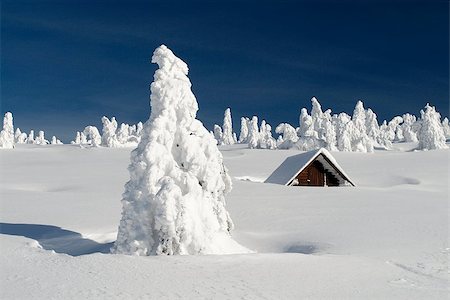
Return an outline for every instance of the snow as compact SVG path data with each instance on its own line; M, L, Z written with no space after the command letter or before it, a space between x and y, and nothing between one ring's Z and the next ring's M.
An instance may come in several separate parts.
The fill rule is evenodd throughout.
M236 226L232 236L241 244L258 254L142 257L108 254L108 249L115 240L121 212L120 201L124 183L128 178L130 148L81 148L75 145L36 145L18 144L14 150L0 150L0 246L0 298L5 299L130 299L145 298L178 299L297 299L301 298L318 299L444 299L448 297L449 278L448 191L449 174L448 167L449 150L418 151L408 152L376 150L372 153L339 152L332 154L342 167L359 184L353 188L301 188L261 183L287 158L300 152L292 150L274 151L250 149L245 145L222 146L221 151L233 183L233 190L227 197L227 207ZM418 145L402 143L398 147L407 150Z
M279 184L283 185L287 185L317 157L322 154L329 159L339 172L345 176L345 179L353 184L353 183L349 177L331 154L330 152L323 148L306 152L305 152L288 157L265 181L267 183ZM323 162L326 163L328 166L328 162Z

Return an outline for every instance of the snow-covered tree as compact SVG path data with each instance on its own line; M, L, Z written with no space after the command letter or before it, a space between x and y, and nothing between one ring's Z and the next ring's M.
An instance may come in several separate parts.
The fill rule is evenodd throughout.
M353 123L346 126L349 131L352 138L352 150L360 152L373 152L374 148L373 144L373 140L371 140L367 134L366 119L366 112L363 105L362 101L359 100L356 105L353 114L351 122Z
M35 143L34 138L34 130L30 130L30 134L29 132L26 142L28 144L33 144Z
M220 144L221 146L223 134L222 129L219 125L216 124L215 123L213 131L214 130L213 134L214 132L214 137L216 140L219 146Z
M439 149L443 149L447 148L445 134L441 122L440 118L441 118L440 114L436 111L434 106L431 106L427 103L425 110L421 110L421 127L418 136L419 144L418 149L425 150Z
M90 143L93 147L99 147L101 144L101 138L102 138L96 126L86 126L83 132L84 132L84 134Z
M112 252L117 253L138 255L209 254L217 254L247 251L231 239L230 234L233 224L225 207L225 196L231 189L231 182L215 140L196 117L198 106L196 99L191 90L191 84L187 76L188 66L163 45L156 49L151 60L159 66L154 76L154 81L151 85L151 115L144 127L141 141L136 149L131 153L130 179L125 186L122 202L123 210L117 238Z
M110 121L106 116L103 116L102 119L103 128L102 131L102 144L100 145L107 147L119 147L121 146L117 139L116 133L118 125L116 120L113 116Z
M322 123L324 119L324 118L321 106L317 98L316 97L312 97L311 101L312 105L311 113L312 123L312 129L317 132L322 128Z
M314 129L314 122L313 118L306 113L306 109L302 109L300 118L302 121L298 132L299 138L297 142L296 146L299 150L306 151L322 147L323 145L321 141L319 141L318 134Z
M231 112L230 108L227 108L224 113L223 128L222 126L223 132L222 139L220 144L225 145L231 145L235 143L235 138L233 134L232 121Z
M241 123L239 139L239 143L248 143L248 136L249 132L248 127L249 119L245 117L241 117Z
M122 122L117 132L117 140L120 144L125 145L127 144L129 137L129 125Z
M445 117L442 122L442 125L444 133L446 140L449 140L450 138L450 128L449 121L447 117Z
M251 120L249 120L248 127L248 147L252 149L258 147L259 137L258 118L257 116L253 116Z
M276 149L277 145L276 146L276 141L272 136L271 129L271 125L267 124L265 120L262 120L259 133L259 138L257 146L257 148L264 149Z
M6 112L4 116L3 123L3 128L1 132L0 130L0 148L14 148L15 144L14 133L13 121L13 117L11 112Z
M379 125L377 120L377 116L369 107L366 112L365 123L366 121L366 131L367 135L371 140L376 142L378 139L380 132Z
M401 126L402 131L405 142L417 142L418 140L416 131L413 129L416 122L416 116L407 113L402 115L403 122Z
M138 122L136 126L136 136L140 137L142 133L143 128L143 124L142 122Z
M52 145L63 144L56 136L52 136L51 143Z
M14 134L15 143L18 144L22 144L26 143L27 135L26 133L22 133L20 129L21 128L16 128L15 135Z
M38 132L38 135L35 140L35 144L41 145L45 145L49 144L49 141L45 139L45 135L44 130L43 132L42 130Z
M289 149L294 147L298 140L298 138L296 130L294 127L287 123L281 123L276 127L275 132L280 135L280 137L277 142L279 150L280 149Z
M80 132L77 131L76 136L74 141L71 141L71 144L80 145L81 143L81 136Z

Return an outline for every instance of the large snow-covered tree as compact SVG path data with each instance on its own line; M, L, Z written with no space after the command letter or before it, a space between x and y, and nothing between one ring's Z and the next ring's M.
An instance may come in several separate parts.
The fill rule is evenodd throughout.
M14 136L13 117L11 112L6 112L4 116L3 123L3 128L1 132L0 133L0 148L14 148L15 142Z
M145 123L140 143L131 155L131 163L129 167L130 180L126 183L122 201L123 210L117 238L112 252L137 255L214 254L244 252L248 251L231 239L230 232L234 226L225 207L225 196L231 189L231 181L223 162L222 156L213 137L196 117L198 106L196 99L191 90L191 83L187 76L188 68L184 62L173 54L166 46L162 45L154 51L152 62L158 64L159 68L154 75L154 81L151 85L151 114L149 120Z

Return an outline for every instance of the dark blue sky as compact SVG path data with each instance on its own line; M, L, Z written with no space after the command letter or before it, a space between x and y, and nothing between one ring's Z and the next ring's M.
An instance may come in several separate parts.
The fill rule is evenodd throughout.
M225 107L231 107L237 132L240 116L257 115L275 126L282 121L297 125L300 107L310 108L310 97L317 96L324 108L351 113L357 100L361 99L379 115L379 122L405 112L417 114L427 101L435 105L443 116L449 113L449 10L447 1L302 1L206 1L181 4L172 0L167 3L132 1L15 1L1 2L1 112L13 111L16 125L27 131L32 128L45 130L48 135L57 135L67 142L73 138L74 132L92 124L100 127L100 119L103 115L116 117L119 122L134 123L147 120L149 115L149 85L156 67L149 63L153 50L163 42L189 65L193 90L201 107L198 116L210 130L214 123L221 123Z

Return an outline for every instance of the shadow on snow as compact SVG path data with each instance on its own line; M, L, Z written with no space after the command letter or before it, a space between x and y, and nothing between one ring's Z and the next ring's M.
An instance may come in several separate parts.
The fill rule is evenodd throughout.
M64 229L60 227L49 225L27 224L0 223L0 232L1 234L21 236L36 240L44 250L52 250L58 253L62 253L75 256L85 255L95 253L109 253L112 246L113 242L103 244L83 237L80 233Z

